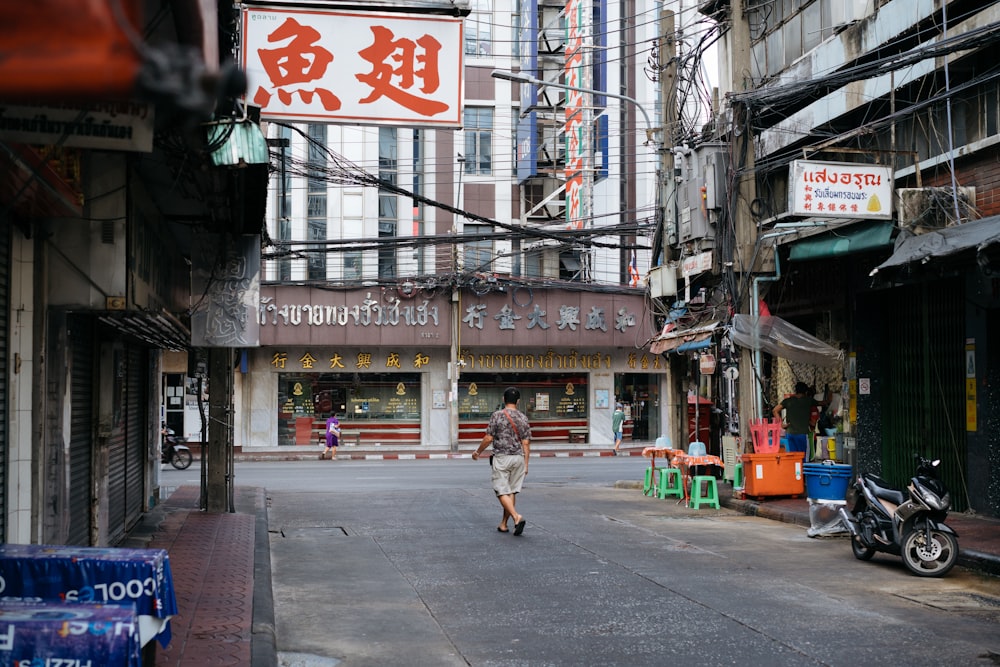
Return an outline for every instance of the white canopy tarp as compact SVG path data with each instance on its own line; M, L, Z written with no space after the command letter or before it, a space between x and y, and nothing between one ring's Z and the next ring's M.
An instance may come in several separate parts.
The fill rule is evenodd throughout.
M755 349L789 360L823 366L840 366L844 360L844 353L782 319L776 316L755 316L744 314L736 314L731 323L730 334L734 342L744 347Z

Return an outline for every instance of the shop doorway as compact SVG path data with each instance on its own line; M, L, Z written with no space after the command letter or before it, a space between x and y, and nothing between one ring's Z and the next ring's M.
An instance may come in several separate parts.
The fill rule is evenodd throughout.
M623 403L628 420L632 424L631 441L653 441L661 431L660 418L658 384L655 380L657 376L644 373L624 373L615 375L615 393L616 401ZM627 431L624 439L630 439Z

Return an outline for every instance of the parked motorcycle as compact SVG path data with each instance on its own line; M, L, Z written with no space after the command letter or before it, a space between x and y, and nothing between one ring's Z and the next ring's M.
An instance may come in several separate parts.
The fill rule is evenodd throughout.
M878 551L901 556L906 567L918 577L939 577L945 575L956 563L959 552L957 533L944 523L951 503L950 492L936 474L940 460L930 461L918 455L916 472L904 491L893 488L884 480L872 473L860 475L846 492L846 507L841 507L839 512L852 536L851 543L854 556L860 560L869 560Z
M162 430L161 459L161 463L168 463L178 470L183 470L189 467L193 461L193 457L189 447L183 444L183 440L177 436L173 430L165 426Z

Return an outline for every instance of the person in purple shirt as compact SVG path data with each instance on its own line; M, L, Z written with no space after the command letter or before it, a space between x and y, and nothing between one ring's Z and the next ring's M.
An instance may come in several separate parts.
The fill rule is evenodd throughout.
M326 422L325 432L326 442L326 448L324 451L324 458L330 453L330 460L336 460L336 449L339 443L339 439L341 432L340 423L335 413L332 413Z

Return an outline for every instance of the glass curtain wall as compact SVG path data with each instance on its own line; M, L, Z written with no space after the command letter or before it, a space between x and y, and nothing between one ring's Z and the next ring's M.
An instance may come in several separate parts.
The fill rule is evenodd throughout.
M392 190L379 188L379 210L378 235L380 242L378 253L378 278L397 278L397 266L396 245L393 241L397 235L398 219L398 196ZM395 187L398 183L398 134L396 128L379 127L379 180Z
M309 124L307 133L309 138L307 153L308 166L307 191L307 240L311 242L308 246L307 275L308 280L325 280L327 276L327 181L326 177L327 157L327 126L322 124Z

